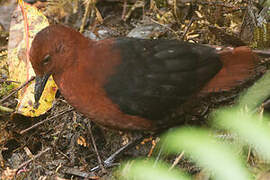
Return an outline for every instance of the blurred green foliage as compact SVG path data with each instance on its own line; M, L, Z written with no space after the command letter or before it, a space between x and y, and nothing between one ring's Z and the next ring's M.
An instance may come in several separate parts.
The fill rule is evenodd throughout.
M126 179L147 180L152 180L150 179L159 180L180 180L178 179L185 180L191 180L191 177L190 177L184 173L178 170L173 169L168 172L169 167L167 164L160 162L156 164L153 160L138 160L133 162L125 164L122 168L121 172L120 179Z

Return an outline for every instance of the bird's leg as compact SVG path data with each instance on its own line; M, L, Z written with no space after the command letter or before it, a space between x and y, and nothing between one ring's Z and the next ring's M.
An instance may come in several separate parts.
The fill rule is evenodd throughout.
M124 152L125 152L130 149L134 147L143 141L144 139L149 138L149 136L153 137L154 138L158 136L162 133L164 132L164 130L160 130L160 131L153 133L155 134L150 135L148 134L142 135L139 137L123 146L107 158L103 163L105 168L111 167L117 165L119 165L119 163L114 163L115 159L119 156ZM93 168L89 171L93 172L98 170L102 168L99 166L97 166Z
M95 152L96 153L99 165L98 167L103 171L101 172L104 172L105 174L106 171L103 165L103 162L102 161L96 145L95 140L93 135L91 126L91 122L89 122L88 125L88 130L90 134L91 139Z
M119 155L135 146L138 144L144 139L150 135L142 135L142 136L138 138L133 141L131 141L125 145L123 146L107 158L103 163L105 168L110 167L117 165L118 165L118 163L114 163L115 160ZM102 168L100 167L102 166L97 166L93 168L92 167L91 172L92 172L96 171Z

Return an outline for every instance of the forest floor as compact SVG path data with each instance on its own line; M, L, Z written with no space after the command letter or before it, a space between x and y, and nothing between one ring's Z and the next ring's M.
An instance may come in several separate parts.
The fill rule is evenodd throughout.
M158 157L160 150L158 143L160 137L148 135L144 132L124 132L107 129L94 124L87 118L72 109L58 92L54 107L39 118L31 118L20 115L2 111L0 113L0 174L7 179L16 175L16 179L118 179L116 169L118 165L103 170L91 171L98 163L96 152L98 151L100 158L104 160L124 145L143 135L147 137L140 143L117 157L116 164L138 157L150 157L163 159L172 164L177 157L164 155ZM83 4L80 0L74 1L69 0L65 1L60 1L45 6L41 3L37 5L47 17L51 23L61 23L76 29L81 29L84 35L90 38L98 40L107 38L124 36L153 39L161 38L182 40L197 43L223 47L229 46L233 47L245 45L255 48L264 48L269 46L270 39L260 38L261 32L253 22L252 17L248 12L248 7L259 11L264 8L255 3L251 5L246 1L219 1L207 0L194 3L190 1L169 1L137 1L128 0L126 5L122 0L106 0L98 2L92 9L83 23L84 15L87 4ZM195 103L181 109L184 125L208 126L208 115L212 110L225 105L231 105L241 92L252 84L260 76L266 71L268 64L263 58L261 63L257 68L257 75L241 86L229 92L222 92L213 94L197 99ZM0 99L10 93L12 88L11 82L7 80L8 70L5 60L7 56L7 48L9 29L8 16L12 11L12 7L16 6L13 1L0 2L0 19L5 21L1 21L0 38ZM184 157L177 166L181 167L191 174L200 174L200 169ZM14 110L17 103L15 95L0 104ZM96 151L92 142L93 137L97 147ZM84 24L83 29L80 27Z

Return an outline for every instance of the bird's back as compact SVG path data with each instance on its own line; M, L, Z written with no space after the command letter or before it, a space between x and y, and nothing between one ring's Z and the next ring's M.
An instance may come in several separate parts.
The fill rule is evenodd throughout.
M104 86L105 91L113 103L117 104L123 113L138 116L152 120L161 120L177 107L185 102L188 98L202 87L206 83L221 69L222 65L218 55L214 49L206 46L193 44L174 40L147 40L128 38L119 38L113 43L112 48L116 49L120 52L121 62L117 67L115 73L107 79L107 82Z

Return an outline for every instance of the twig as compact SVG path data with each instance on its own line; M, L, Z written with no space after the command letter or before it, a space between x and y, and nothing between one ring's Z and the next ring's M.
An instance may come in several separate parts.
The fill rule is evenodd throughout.
M191 18L189 23L184 32L182 36L182 40L184 40L185 37L192 24L194 21L194 16L191 17L193 18Z
M177 155L177 157L174 161L172 165L169 169L170 170L174 168L179 162L182 158L184 154L184 151L182 151L178 157Z
M62 167L62 168L66 174L74 175L77 176L81 177L85 179L99 179L99 177L98 177L93 173L84 172L79 169L67 167Z
M88 19L89 14L94 8L93 9L94 6L92 0L88 0L86 5L86 9L84 14L80 28L80 31L78 32L82 33L84 31L84 27L86 22L87 17Z
M91 126L91 122L89 122L88 125L88 130L90 134L91 139L95 152L96 153L99 165L100 169L101 167L102 172L104 172L105 174L106 171L103 165L103 162L102 161L96 145L95 140L93 135Z
M163 27L169 30L175 34L176 38L176 39L180 39L180 38L176 31L175 31L171 28L166 25L163 24L158 22L158 21L153 20L155 19L150 18L150 19L152 22L162 26Z
M206 106L206 107L200 115L202 117L206 115L209 109L209 105Z
M25 166L26 166L34 160L38 158L42 155L52 149L50 148L46 148L46 149L40 152L31 159L26 161L20 165L19 166L17 169L17 171Z
M0 79L0 83L15 83L19 84L20 82L12 80L8 80L1 78Z
M196 1L197 4L205 5L220 6L227 8L234 8L236 7L232 5L228 5L222 1ZM243 10L247 8L245 7L240 7L236 9L243 9Z
M127 0L124 0L123 8L122 13L121 19L124 20L127 8Z
M42 121L37 123L30 127L24 130L20 131L20 134L23 134L29 131L30 130L35 128L46 122L51 120L57 117L69 112L73 110L75 108L70 108L68 109L63 111L58 114L57 114Z
M71 158L70 158L60 150L59 150L57 146L59 143L60 138L61 138L63 133L66 128L67 124L67 120L65 120L64 124L59 134L58 133L58 138L56 140L53 144L53 148L60 154L64 157L69 161L71 161Z
M160 139L158 138L154 139L156 140L152 140L152 146L147 156L147 157L151 157L152 154L156 146Z
M143 8L145 6L145 2L140 0L136 0L136 1L132 6L130 10L128 12L124 17L123 20L126 21L128 20L134 10L138 8Z
M153 168L154 167L156 167L159 160L163 151L164 151L164 144L162 144L160 149L159 150L158 154L155 160Z
M249 145L248 152L248 153L246 161L248 162L250 160L251 152L251 147Z
M71 161L71 158L70 158L60 150L58 149L56 149L56 151L69 161Z
M263 50L252 50L253 52L257 54L257 55L265 58L269 58L270 56L270 49L267 50L267 49Z
M6 112L10 113L15 111L14 110L10 108L5 107L0 105L0 111Z
M29 80L24 83L19 87L15 89L8 95L0 100L0 103L4 102L6 100L14 94L26 86L35 79L35 77L31 77Z
M53 147L57 149L56 147L59 143L60 136L61 138L64 131L66 129L67 123L67 119L64 123L64 124L59 134L58 133L58 137L57 140L53 143ZM70 159L69 158L69 160L70 160Z

